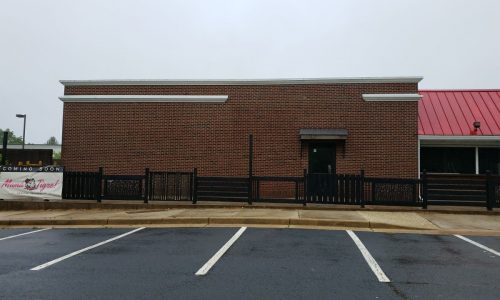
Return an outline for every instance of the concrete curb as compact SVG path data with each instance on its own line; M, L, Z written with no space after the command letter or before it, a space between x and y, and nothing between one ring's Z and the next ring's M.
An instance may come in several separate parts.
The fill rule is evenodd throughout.
M173 224L178 225L206 225L210 222L208 218L171 218L149 219L95 219L94 220L88 219L44 219L22 220L0 220L0 226L67 226L90 225L144 225L150 224L165 225L169 225Z
M204 225L208 224L208 218L160 218L158 219L107 219L107 225L145 225L149 224L162 225ZM92 225L91 223L87 225Z
M408 212L431 213L454 214L496 215L500 215L500 211L497 207L494 211L465 209L462 207L457 207L457 209L440 209L439 206L431 207L425 210L419 207L397 206L386 207L376 206L368 206L364 208L356 206L334 206L329 204L321 206L316 205L304 206L297 204L277 204L255 203L252 205L237 202L224 204L163 204L151 203L147 204L143 203L99 203L57 202L16 201L0 201L0 211L21 210L42 210L59 209L63 210L74 209L82 209L86 210L97 209L132 210L146 210L191 209L232 209L236 208L253 209L310 210L341 211L369 211L392 212Z
M209 218L209 223L207 224L228 225L242 224L245 225L287 225L287 227L290 223L290 219L282 218L242 218L220 217Z
M259 225L282 226L328 227L362 228L371 229L395 229L418 230L432 230L432 229L416 227L402 226L391 224L363 221L341 220L309 219L268 218L236 218L214 217L212 218L155 218L145 219L83 219L44 219L22 220L0 220L0 226L68 226L91 225L101 226L112 225Z
M290 225L301 226L313 226L336 227L347 227L366 228L370 228L370 221L363 221L341 220L335 220L317 219L313 219L309 218L307 219L290 219Z

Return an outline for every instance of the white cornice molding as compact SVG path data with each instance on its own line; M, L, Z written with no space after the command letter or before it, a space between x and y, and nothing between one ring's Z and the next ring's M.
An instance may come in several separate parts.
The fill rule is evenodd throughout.
M116 102L120 103L125 102L150 102L157 103L161 102L180 103L223 103L227 101L228 97L227 95L66 95L58 98L63 102L94 103Z
M400 77L355 77L333 78L309 78L287 79L242 79L226 80L224 79L204 80L130 80L126 79L122 80L62 80L59 82L65 86L103 86L116 85L120 86L125 85L208 85L286 85L309 84L327 84L366 83L418 83L424 78L419 76L402 76Z
M362 96L364 101L419 101L422 97L421 95L417 94L363 94Z

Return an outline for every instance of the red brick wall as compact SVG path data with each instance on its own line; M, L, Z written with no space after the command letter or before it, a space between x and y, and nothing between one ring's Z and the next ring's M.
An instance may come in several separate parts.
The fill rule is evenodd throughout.
M143 174L145 166L155 170L190 170L196 166L200 175L247 175L248 159L248 133L254 133L254 175L300 176L307 165L307 144L300 141L299 132L300 128L346 128L349 133L344 152L341 147L337 147L337 173L355 173L364 168L368 176L417 177L417 102L365 102L361 95L367 93L417 93L417 84L378 83L374 84L346 84L207 86L66 86L65 95L229 95L228 102L219 104L197 103L64 103L63 140L62 155L63 163L69 170L92 171L103 165L106 174Z

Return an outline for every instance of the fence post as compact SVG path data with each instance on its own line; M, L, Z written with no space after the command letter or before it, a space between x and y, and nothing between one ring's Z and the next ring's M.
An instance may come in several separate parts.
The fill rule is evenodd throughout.
M197 168L194 168L193 173L193 177L192 190L193 188L192 195L192 204L196 204L197 202Z
M423 170L421 181L422 183L422 207L423 209L427 209L428 195L428 181L427 174L426 170Z
M258 203L260 200L260 180L255 180L256 196L254 197L257 201Z
M491 173L488 169L486 172L486 197L487 195L486 203L486 207L488 211L491 211L493 209L495 194L492 188L493 186L492 182L490 181L492 180Z
M102 187L103 171L103 167L99 167L98 175L97 177L96 194L96 199L99 204L102 200Z
M376 182L372 177L371 184L371 202L372 204L376 204L377 203L376 198Z
M306 206L307 202L307 197L308 193L307 189L308 189L307 179L308 175L307 174L307 170L305 169L303 170L304 182L304 188L303 202L303 206Z
M65 170L63 170L63 179L62 192L62 196L61 194L62 199L67 199L67 186L66 188L67 182L67 174Z
M299 201L299 197L298 193L299 189L299 181L297 181L299 180L295 181L295 201L297 202Z
M251 205L252 203L252 194L253 187L252 183L253 179L252 180L253 172L253 136L251 133L249 136L249 167L248 171L249 173L248 192L248 204Z
M365 176L365 171L362 169L360 173L361 173L360 178L360 186L361 184L360 191L360 207L363 208L365 207L364 191L364 187L365 181L364 182Z
M150 178L150 170L149 168L145 168L145 184L144 199L144 203L148 203L149 199L150 187L149 188Z
M5 165L7 160L7 152L8 142L8 138L9 130L8 132L7 130L3 132L3 138L2 145L3 143L2 154L2 158L0 164L1 165Z

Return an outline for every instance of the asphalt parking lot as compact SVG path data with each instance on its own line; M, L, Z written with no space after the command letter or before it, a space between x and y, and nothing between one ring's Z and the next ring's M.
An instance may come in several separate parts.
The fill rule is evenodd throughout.
M462 238L452 235L448 236L294 229L233 228L140 228L75 229L0 229L0 298L11 299L167 299L366 299L500 299L500 237L469 236Z

